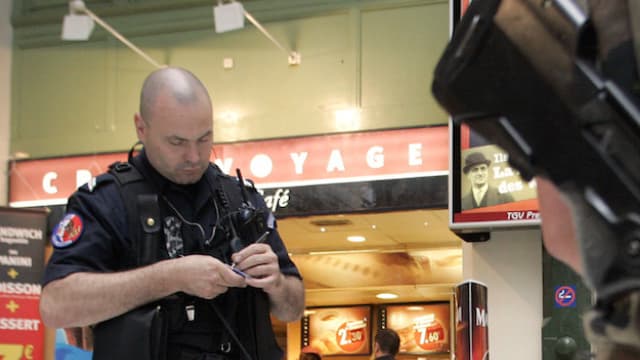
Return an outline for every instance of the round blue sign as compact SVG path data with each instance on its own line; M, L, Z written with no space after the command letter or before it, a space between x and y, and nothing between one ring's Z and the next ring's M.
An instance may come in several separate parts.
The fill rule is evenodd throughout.
M571 307L575 306L576 298L576 292L574 286L558 286L555 291L555 297L554 295L556 305L560 307Z

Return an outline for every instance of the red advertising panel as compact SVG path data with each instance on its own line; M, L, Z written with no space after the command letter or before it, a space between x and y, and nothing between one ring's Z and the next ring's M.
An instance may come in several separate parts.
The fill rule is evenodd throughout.
M420 303L389 305L382 309L381 322L385 323L384 327L392 329L398 332L401 340L400 345L400 353L405 354L416 354L420 355L425 354L449 353L451 350L450 322L451 324L450 304L447 302L440 302L436 303Z
M367 305L361 306L309 308L303 320L302 329L302 347L311 347L323 355L368 355L371 351L371 307Z
M450 182L450 226L453 230L476 229L480 230L503 227L526 226L537 226L540 222L535 180L528 182L522 179L518 171L509 165L509 155L499 147L486 141L483 137L473 131L466 126L452 126L452 160Z
M45 211L13 209L0 207L0 359L14 359L19 360L42 359L44 355L44 329L39 312L39 302L41 291L40 282L44 265L44 244L46 236L47 215Z
M484 284L474 281L465 281L457 286L455 291L456 307L456 314L455 318L456 326L456 343L455 358L458 360L489 360L488 312L487 311L487 288Z

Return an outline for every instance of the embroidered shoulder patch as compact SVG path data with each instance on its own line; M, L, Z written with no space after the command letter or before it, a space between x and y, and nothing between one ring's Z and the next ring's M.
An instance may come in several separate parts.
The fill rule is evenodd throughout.
M51 235L51 241L54 247L59 248L63 248L71 245L77 241L83 232L84 227L83 222L79 215L72 213L68 213L57 225Z

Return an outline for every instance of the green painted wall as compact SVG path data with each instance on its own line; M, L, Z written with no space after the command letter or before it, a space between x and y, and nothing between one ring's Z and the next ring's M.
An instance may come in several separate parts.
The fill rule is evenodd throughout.
M432 72L448 38L448 4L447 0L327 1L301 0L292 1L256 0L243 2L247 11L254 15L280 43L301 53L302 65L289 67L286 53L279 49L247 21L244 29L221 34L214 33L211 1L188 1L97 0L86 2L90 8L158 62L188 68L201 78L210 90L214 106L214 141L225 142L428 125L446 124L447 118L430 94ZM132 115L137 111L139 91L143 78L155 68L96 26L90 41L77 43L62 42L59 38L62 18L67 11L65 0L24 0L13 2L14 42L12 85L11 152L23 151L37 157L127 150L135 140ZM354 106L361 108L360 123L343 126L336 125L334 111ZM223 69L223 58L233 58L234 69ZM230 110L239 114L235 121L224 116Z

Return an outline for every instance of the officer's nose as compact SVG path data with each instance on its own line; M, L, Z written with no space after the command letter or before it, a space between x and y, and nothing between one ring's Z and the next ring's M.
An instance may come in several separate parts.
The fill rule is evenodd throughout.
M199 160L200 157L197 144L193 143L188 145L185 156L185 160L189 162L190 163L198 163L200 159Z

